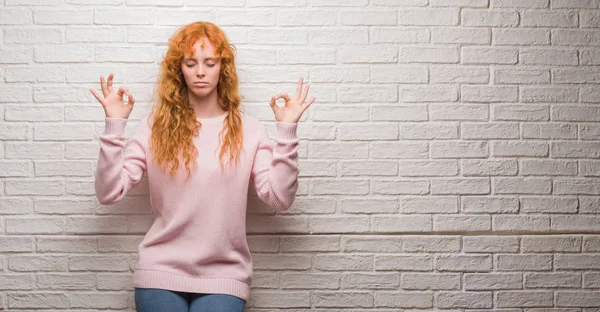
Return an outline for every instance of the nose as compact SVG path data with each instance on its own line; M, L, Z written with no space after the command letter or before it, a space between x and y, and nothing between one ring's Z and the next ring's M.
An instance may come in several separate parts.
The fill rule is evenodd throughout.
M202 77L205 75L203 66L198 66L197 76Z

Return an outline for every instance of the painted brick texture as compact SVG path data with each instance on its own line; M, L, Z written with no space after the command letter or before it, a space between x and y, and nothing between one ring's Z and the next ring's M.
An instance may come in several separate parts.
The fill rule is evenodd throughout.
M99 146L98 139L104 128L104 112L88 89L98 88L99 76L115 72L115 85L126 85L136 97L136 105L126 129L128 136L151 108L152 90L169 35L181 25L201 19L221 25L237 48L237 65L246 111L262 120L274 136L274 118L267 99L277 92L293 93L298 77L303 76L317 100L300 120L300 185L295 203L288 211L276 213L251 194L247 221L248 239L254 259L254 282L246 311L265 312L349 311L358 312L425 311L600 312L600 0L45 0L0 0L0 311L135 311L131 278L137 262L137 247L152 222L146 179L121 202L112 206L99 205L94 195L93 182Z

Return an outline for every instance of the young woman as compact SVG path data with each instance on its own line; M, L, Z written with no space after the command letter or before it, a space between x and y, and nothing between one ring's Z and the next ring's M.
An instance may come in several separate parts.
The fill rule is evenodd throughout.
M89 89L102 105L106 116L104 133L99 137L100 149L95 182L96 197L101 204L108 205L120 201L147 173L151 206L155 219L138 248L139 260L133 277L136 311L242 311L249 297L252 277L252 261L246 239L246 212L248 187L252 184L261 200L277 210L285 210L293 204L298 186L298 149L297 124L302 114L315 101L314 97L306 102L309 85L303 86L303 78L299 79L295 96L280 94L271 97L270 104L275 116L277 135L275 148L271 143L265 127L256 119L241 110L233 46L228 41L223 31L210 22L198 22L182 26L170 39L167 53L161 65L152 113L144 118L128 140L124 139L124 128L136 100L126 87L113 90L113 73L109 75L107 82L100 76L102 96L93 89ZM275 104L278 98L285 99L285 107Z

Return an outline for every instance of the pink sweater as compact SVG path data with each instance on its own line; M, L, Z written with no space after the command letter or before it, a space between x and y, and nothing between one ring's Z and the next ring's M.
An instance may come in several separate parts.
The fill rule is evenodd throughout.
M219 117L198 119L202 122L199 136L193 139L198 149L198 166L189 181L184 181L187 173L180 170L173 179L163 172L152 159L148 145L152 121L150 116L142 120L132 136L127 141L123 135L127 119L106 117L104 133L99 137L100 149L95 182L96 196L101 204L108 205L120 201L142 178L146 171L148 176L150 200L154 221L138 248L139 261L133 277L134 287L155 288L198 293L218 293L234 295L248 301L253 269L252 260L246 239L246 214L248 190L251 181L260 199L276 210L284 210L290 207L294 200L298 186L298 152L299 140L296 135L297 123L276 122L277 137L274 148L264 126L255 118L242 113L243 129L243 149L238 167L227 167L223 173L220 167L218 158L219 148L218 133L222 128L227 112Z

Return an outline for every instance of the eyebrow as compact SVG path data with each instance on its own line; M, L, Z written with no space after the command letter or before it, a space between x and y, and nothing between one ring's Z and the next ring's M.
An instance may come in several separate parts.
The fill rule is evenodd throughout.
M210 58L205 58L206 61L216 61L219 59L215 57L208 57ZM194 58L184 58L183 62L184 61L196 61L196 59Z

